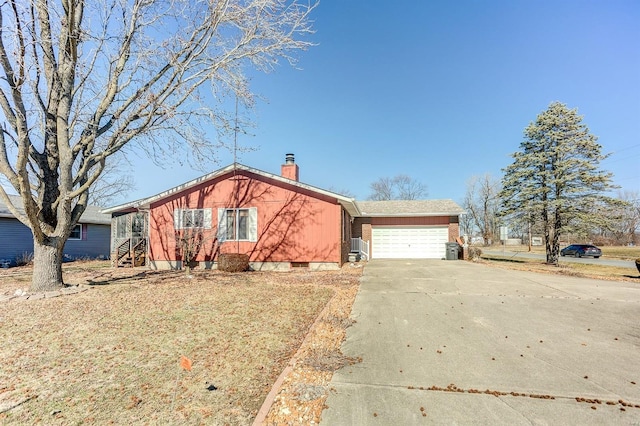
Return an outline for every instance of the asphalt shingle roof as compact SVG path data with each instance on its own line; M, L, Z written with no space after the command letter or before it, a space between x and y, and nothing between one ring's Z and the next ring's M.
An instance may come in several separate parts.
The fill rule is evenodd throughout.
M107 225L111 223L111 218L109 214L104 214L100 212L101 208L96 206L88 206L80 219L80 223L104 224ZM0 199L0 217L14 218L14 216L3 201ZM24 212L22 200L19 196L9 195L11 201L20 212Z
M402 200L380 201L357 201L356 203L363 216L428 216L451 215L459 215L465 212L455 201L448 199L441 199L439 200Z

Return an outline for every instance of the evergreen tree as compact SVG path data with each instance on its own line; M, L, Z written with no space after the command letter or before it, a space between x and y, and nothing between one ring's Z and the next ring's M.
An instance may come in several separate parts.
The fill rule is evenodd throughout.
M547 109L537 116L536 120L528 125L524 131L524 140L520 145L521 150L512 154L514 162L505 169L500 196L503 216L516 215L529 217L531 221L539 221L543 225L546 248L546 261L550 264L557 264L559 251L559 235L566 227L586 224L594 220L593 206L605 204L615 204L616 200L604 194L614 188L611 182L612 174L599 169L599 162L609 156L601 153L601 147L597 142L597 137L592 135L575 109L569 109L566 105L559 102L552 102Z

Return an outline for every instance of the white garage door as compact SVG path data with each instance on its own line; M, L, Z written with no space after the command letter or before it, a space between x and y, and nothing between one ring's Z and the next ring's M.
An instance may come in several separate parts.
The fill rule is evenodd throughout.
M448 242L448 227L372 227L372 258L443 258L446 254L446 242Z

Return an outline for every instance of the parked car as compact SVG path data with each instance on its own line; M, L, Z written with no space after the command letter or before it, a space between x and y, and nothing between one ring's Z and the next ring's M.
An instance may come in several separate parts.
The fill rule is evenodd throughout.
M560 251L560 255L563 256L572 255L576 257L584 257L591 256L595 258L599 258L602 254L601 249L593 245L587 244L573 244L564 248Z

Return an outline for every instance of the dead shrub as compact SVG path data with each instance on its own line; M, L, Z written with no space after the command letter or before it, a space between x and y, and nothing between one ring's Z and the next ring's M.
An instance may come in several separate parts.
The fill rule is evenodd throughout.
M478 247L471 246L468 250L469 259L473 261L479 260L482 254L482 250Z
M356 364L362 362L362 357L352 357L344 355L339 349L316 348L312 350L307 358L304 362L304 364L318 371L334 372L346 366Z
M225 272L243 272L249 270L249 257L247 254L231 253L224 253L219 255L218 262L218 269Z
M27 252L23 252L23 253L17 256L15 260L17 266L24 266L29 265L32 263L33 259L33 253Z

